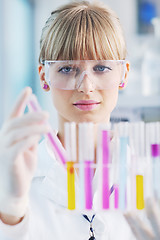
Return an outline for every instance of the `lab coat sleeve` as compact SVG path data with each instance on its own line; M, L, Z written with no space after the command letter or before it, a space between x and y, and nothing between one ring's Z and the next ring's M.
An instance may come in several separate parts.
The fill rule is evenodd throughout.
M27 210L26 214L23 219L19 224L13 226L5 224L0 220L0 240L29 240L28 230L29 228L29 210Z

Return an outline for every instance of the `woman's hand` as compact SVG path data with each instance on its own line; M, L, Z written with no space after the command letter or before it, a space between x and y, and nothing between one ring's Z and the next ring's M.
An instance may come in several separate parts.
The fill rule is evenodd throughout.
M149 221L149 224L146 224L146 221L143 221L139 216L138 218L138 214L132 213L127 213L124 215L134 234L137 240L159 240L160 238L160 207L159 207L157 202L153 199L148 199L145 203L145 207L146 215Z
M0 206L1 220L4 213L5 216L10 216L23 217L25 213L27 207L28 201L28 194L30 187L31 181L36 167L37 159L37 149L38 141L40 140L41 134L47 133L49 130L47 126L44 123L48 117L48 114L44 112L30 113L24 114L25 107L28 99L32 92L28 86L22 93L17 101L9 118L4 124L0 132Z

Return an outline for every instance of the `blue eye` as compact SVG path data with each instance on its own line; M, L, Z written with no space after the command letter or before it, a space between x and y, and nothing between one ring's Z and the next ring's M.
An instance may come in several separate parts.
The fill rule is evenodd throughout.
M73 68L68 66L64 67L63 67L58 70L58 72L67 73L69 73L73 71Z
M112 70L110 67L101 65L98 65L94 67L93 70L97 72L104 72Z

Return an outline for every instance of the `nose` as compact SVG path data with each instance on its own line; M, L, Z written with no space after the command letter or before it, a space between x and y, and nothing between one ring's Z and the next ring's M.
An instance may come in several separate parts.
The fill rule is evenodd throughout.
M82 73L78 81L77 85L77 89L79 92L83 92L87 94L94 91L95 89L94 83L92 81L88 76L89 75L87 71L86 71L82 72Z

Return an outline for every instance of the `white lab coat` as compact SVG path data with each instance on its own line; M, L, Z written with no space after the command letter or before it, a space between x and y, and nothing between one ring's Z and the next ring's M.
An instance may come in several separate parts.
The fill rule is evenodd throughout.
M67 199L67 194L66 171L51 153L47 147L45 140L40 143L38 153L38 166L34 177L32 183L30 194L30 202L25 216L22 222L14 226L7 225L0 222L0 240L65 240L63 239L72 240L89 240L89 222L83 217L81 213L70 212L66 209ZM112 212L109 211L105 212L97 213L93 221L93 226L95 233L96 240L135 240L135 239L130 229L123 216L120 212ZM91 218L92 214L88 214L89 218Z

